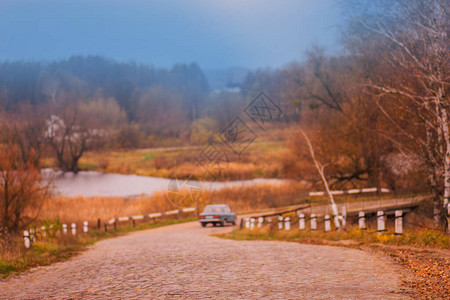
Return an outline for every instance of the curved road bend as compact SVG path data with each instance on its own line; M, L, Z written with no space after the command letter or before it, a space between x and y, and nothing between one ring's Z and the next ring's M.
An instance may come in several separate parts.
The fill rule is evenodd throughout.
M208 227L202 229L197 222L193 222L155 229L137 232L124 236L99 242L94 245L87 251L68 261L34 269L21 275L9 278L0 282L0 299L31 299L140 298L162 299L183 298L209 298L214 297L222 299L237 298L247 299L251 298L290 299L306 298L395 299L404 297L399 292L401 282L397 267L384 258L375 254L346 248L271 241L237 241L221 239L207 235L224 229Z

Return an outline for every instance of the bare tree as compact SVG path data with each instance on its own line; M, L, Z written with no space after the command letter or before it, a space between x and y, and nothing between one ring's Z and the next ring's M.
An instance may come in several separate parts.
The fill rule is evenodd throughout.
M109 135L110 130L113 126L118 124L124 119L124 115L114 100L99 100L86 103L79 101L65 101L53 108L53 112L47 120L46 133L45 133L48 143L55 153L59 167L64 171L68 171L76 173L80 171L79 165L79 161L86 151L96 149L103 146L106 139Z
M383 156L386 150L386 143L380 138L380 134L377 130L381 113L373 107L372 97L361 93L360 83L363 75L353 56L347 56L329 57L324 54L324 49L314 46L307 54L308 59L304 65L291 66L287 73L288 88L287 92L292 99L298 103L298 109L302 111L303 124L310 123L308 129L316 128L316 133L312 136L317 153L321 157L326 157L330 164L327 170L330 181L330 186L344 187L365 184L379 186L384 183L382 179L383 167Z
M19 106L17 113L10 113L5 116L5 120L0 122L0 142L7 145L10 147L16 147L23 163L30 163L37 168L39 168L40 160L43 151L45 139L44 133L45 129L45 120L40 112L38 108L33 107L27 103Z
M376 104L385 117L396 129L393 138L400 146L418 154L428 171L428 179L435 195L434 202L434 217L436 225L441 224L444 207L448 206L450 195L450 139L449 124L450 104L449 91L450 85L449 68L450 46L448 34L450 31L449 2L436 0L423 1L419 0L398 0L394 1L378 1L381 5L375 15L360 16L357 23L366 32L360 35L362 43L374 38L378 44L365 52L377 58L382 69L370 76L365 86L367 91L377 97ZM443 196L443 201L439 198Z

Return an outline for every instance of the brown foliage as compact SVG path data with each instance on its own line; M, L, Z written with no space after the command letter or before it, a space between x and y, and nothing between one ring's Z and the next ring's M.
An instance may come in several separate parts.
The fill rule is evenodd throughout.
M35 169L32 163L20 161L18 151L16 147L6 148L3 147L0 152L0 227L3 232L16 232L26 226L38 216L43 201L48 194L48 189L46 185L41 182L41 176L38 170Z

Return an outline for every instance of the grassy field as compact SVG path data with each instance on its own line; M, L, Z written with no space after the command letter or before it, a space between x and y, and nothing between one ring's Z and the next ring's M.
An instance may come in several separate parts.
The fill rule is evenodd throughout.
M200 152L207 144L200 146L192 146L167 147L144 149L122 150L104 150L96 152L89 151L84 154L79 163L81 169L123 174L131 174L169 178L194 178L207 180L211 178L199 164L196 159L201 158ZM289 133L292 129L286 128L275 128L264 133L246 148L238 157L223 142L221 149L229 156L229 162L220 164L221 171L217 179L222 180L233 180L259 178L282 178L283 174L280 162L287 150L285 142ZM42 158L41 165L46 168L53 168L58 167L53 157Z
M195 148L169 149L155 149L143 150L145 149L122 151L113 151L102 153L88 153L80 162L80 167L87 170L96 170L110 173L131 174L170 178L186 178L190 177L202 179L209 179L208 174L196 161L202 148ZM278 157L284 148L283 144L275 143L270 144L254 144L249 147L247 151L238 158L233 158L232 162L221 164L220 168L224 171L219 175L219 179L226 180L233 180L257 178L280 178L279 170Z
M296 230L278 230L274 228L264 227L262 228L235 230L230 233L220 235L220 237L238 240L276 240L311 243L316 244L334 244L339 241L346 241L338 245L347 245L356 246L379 243L387 245L403 246L426 247L445 249L450 249L450 236L442 232L430 230L406 230L403 235L397 236L392 233L388 233L380 235L373 231L365 231L355 227L350 228L346 231L333 231L325 233L324 231Z
M98 152L88 152L80 159L80 168L83 170L98 171L110 173L131 174L168 178L195 178L207 180L211 179L209 175L196 161L202 148L198 147L182 148L142 149ZM220 167L222 171L217 178L221 180L234 180L260 178L281 178L279 159L285 150L284 144L275 142L268 144L254 144L250 145L246 152L238 157L233 157L229 163L222 163ZM43 167L55 168L56 164L54 160L50 158L44 158L42 162Z

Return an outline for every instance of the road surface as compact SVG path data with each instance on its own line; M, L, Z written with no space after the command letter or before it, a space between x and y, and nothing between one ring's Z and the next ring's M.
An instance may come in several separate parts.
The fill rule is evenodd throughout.
M346 248L271 241L237 241L221 239L208 235L224 229L211 227L203 228L197 222L192 222L133 233L125 236L101 241L92 246L88 250L68 261L34 269L21 275L9 278L0 282L0 299L74 299L99 298L103 299L120 298L177 299L182 298L198 299L215 297L221 299L254 299L259 298L282 299L316 298L323 299L335 298L356 299L398 299L405 296L399 294L401 281L398 266L392 264L388 259L377 254Z

